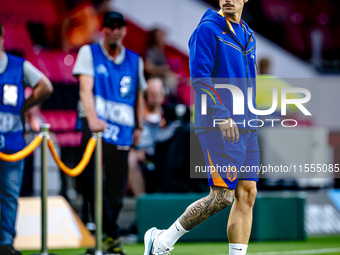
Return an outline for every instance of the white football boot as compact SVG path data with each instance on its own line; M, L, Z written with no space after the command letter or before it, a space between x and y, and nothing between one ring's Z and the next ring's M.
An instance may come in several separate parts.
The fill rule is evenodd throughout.
M171 252L174 248L172 247L170 248L163 244L159 244L158 241L158 237L161 233L165 231L166 230L159 230L155 227L150 229L145 233L144 240L145 248L144 255L170 255L170 250Z

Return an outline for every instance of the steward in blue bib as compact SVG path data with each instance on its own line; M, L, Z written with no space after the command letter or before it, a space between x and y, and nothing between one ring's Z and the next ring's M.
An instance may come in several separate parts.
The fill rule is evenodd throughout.
M95 100L95 107L98 118L99 118L107 122L107 129L104 131L103 136L104 141L111 144L122 146L131 146L132 144L133 133L135 129L135 106L137 95L138 71L139 55L127 49L126 49L124 61L118 65L108 59L103 53L99 44L91 44L91 48L93 56L94 76L94 85L93 92Z
M12 55L7 53L8 59L8 64L5 71L0 74L0 97L1 101L0 108L0 151L6 153L14 153L23 149L25 145L24 134L23 135L24 127L21 115L21 111L25 100L24 94L23 77L23 67L24 59Z

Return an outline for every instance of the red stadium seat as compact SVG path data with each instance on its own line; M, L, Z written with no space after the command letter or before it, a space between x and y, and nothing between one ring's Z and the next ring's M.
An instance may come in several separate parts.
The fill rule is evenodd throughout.
M59 111L45 110L40 112L45 119L45 122L51 124L50 130L56 133L59 145L62 147L78 147L81 143L82 136L81 132L74 132L75 127L77 119L77 111Z
M73 76L72 71L76 58L76 53L66 53L62 51L35 50L36 53L28 55L27 59L46 75L52 82L64 83L69 84L73 84L77 83L77 79Z
M130 22L128 22L128 27L127 25L128 32L126 37L125 37L123 42L126 47L137 53L142 56L144 55L147 49L146 48L148 32L142 29L136 25Z
M57 21L57 17L54 6L52 1L46 0L29 0L31 1L23 0L18 0L12 1L4 0L0 0L0 15L5 16L9 18L13 16L22 18L27 21L36 22L40 22L46 24L55 24Z
M49 110L45 110L41 111L41 113L44 117L45 118L45 122L50 124L51 125L50 130L54 132L69 132L74 131L77 119L77 111L59 111L53 110L55 111Z
M7 22L3 24L5 31L5 39L4 46L5 50L18 50L23 52L32 51L32 49L33 45L32 40L24 24L16 24L13 26L9 26Z
M71 133L62 133L56 134L57 136L58 142L61 147L77 147L81 145L82 135L82 133L80 132L73 132Z

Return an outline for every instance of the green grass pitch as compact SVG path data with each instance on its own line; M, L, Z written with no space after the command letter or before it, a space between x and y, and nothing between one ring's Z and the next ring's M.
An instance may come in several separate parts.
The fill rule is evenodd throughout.
M280 255L311 254L334 255L340 255L340 236L331 236L333 237L310 238L306 241L291 241L269 242L251 242L248 249L247 255ZM175 249L170 253L173 255L224 255L228 254L228 243L179 243L175 245ZM144 249L143 244L125 244L124 247L127 255L143 255ZM84 254L85 249L79 249L75 250L55 250L50 252L60 255L77 255ZM22 255L28 255L34 252L25 251Z

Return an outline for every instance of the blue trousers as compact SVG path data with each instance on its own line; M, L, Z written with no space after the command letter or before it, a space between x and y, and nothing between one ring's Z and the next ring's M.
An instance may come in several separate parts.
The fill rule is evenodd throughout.
M22 183L24 168L24 159L16 162L7 162L0 160L0 224L0 245L12 245L16 233L15 228L15 224L16 220L18 203L17 200L20 194Z

